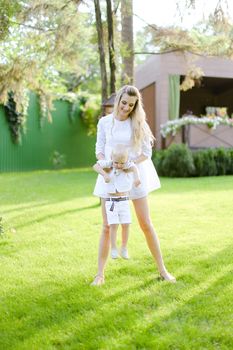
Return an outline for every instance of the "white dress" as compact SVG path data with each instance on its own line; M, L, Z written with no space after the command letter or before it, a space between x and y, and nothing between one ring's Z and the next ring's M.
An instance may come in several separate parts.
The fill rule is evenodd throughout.
M129 154L129 159L133 161L135 159L141 154L143 154L149 158L137 165L141 182L141 185L133 188L130 192L130 199L137 199L146 196L148 193L161 187L157 173L151 160L152 149L149 140L146 140L142 143L141 150L135 151L133 148L131 119L129 118L124 121L120 121L113 117L113 113L99 119L97 130L96 155L100 153L104 154L106 160L110 160L112 149L118 144L123 144L128 148ZM102 175L98 175L93 194L96 196L103 198L107 198L106 186Z

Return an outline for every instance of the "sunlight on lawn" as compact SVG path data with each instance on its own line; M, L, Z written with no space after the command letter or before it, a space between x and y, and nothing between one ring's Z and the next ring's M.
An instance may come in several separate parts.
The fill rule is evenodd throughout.
M5 349L185 349L231 349L232 335L230 326L232 311L232 217L233 177L174 179L162 178L162 189L151 194L149 198L152 219L159 234L164 257L168 268L179 279L175 286L160 281L134 213L130 233L129 249L131 258L128 262L121 259L117 261L109 260L106 271L106 284L100 288L91 288L90 283L96 271L98 244L101 222L99 199L91 195L96 175L89 169L81 170L1 174L0 189L1 196L0 209L4 230L0 240L1 264L1 295L3 302L0 307L1 318L0 325L1 329L0 348Z

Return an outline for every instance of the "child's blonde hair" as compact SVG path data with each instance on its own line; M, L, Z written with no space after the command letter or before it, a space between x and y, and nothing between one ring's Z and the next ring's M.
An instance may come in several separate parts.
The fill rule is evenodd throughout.
M117 159L119 161L123 162L127 162L128 158L128 150L126 146L121 144L119 144L115 146L112 151L112 158Z
M143 108L142 98L140 93L138 89L134 86L128 85L124 85L118 92L115 99L113 112L116 117L118 113L119 104L124 93L130 96L136 97L135 105L129 116L132 122L133 140L133 144L136 149L140 148L142 144L145 139L149 140L152 145L155 139L152 133L149 126L146 121L146 117L145 112Z

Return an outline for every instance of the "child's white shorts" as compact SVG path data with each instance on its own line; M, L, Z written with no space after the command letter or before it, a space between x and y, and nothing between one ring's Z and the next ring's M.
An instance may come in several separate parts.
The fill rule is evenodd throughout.
M105 204L106 211L107 215L107 220L109 225L114 224L129 224L131 223L131 219L130 208L129 199L121 198L120 197L120 201L118 201L114 198L107 198Z

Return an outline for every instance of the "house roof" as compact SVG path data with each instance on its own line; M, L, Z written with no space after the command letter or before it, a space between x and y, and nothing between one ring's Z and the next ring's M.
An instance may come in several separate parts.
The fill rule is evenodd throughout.
M233 60L220 57L207 56L203 56L190 53L183 53L179 51L174 51L176 52L171 52L162 54L150 55L146 61L142 64L136 67L135 74L136 86L140 89L151 84L152 83L159 80L163 80L167 76L171 74L186 75L188 68L192 65L199 67L203 70L205 77L228 78L233 78Z

